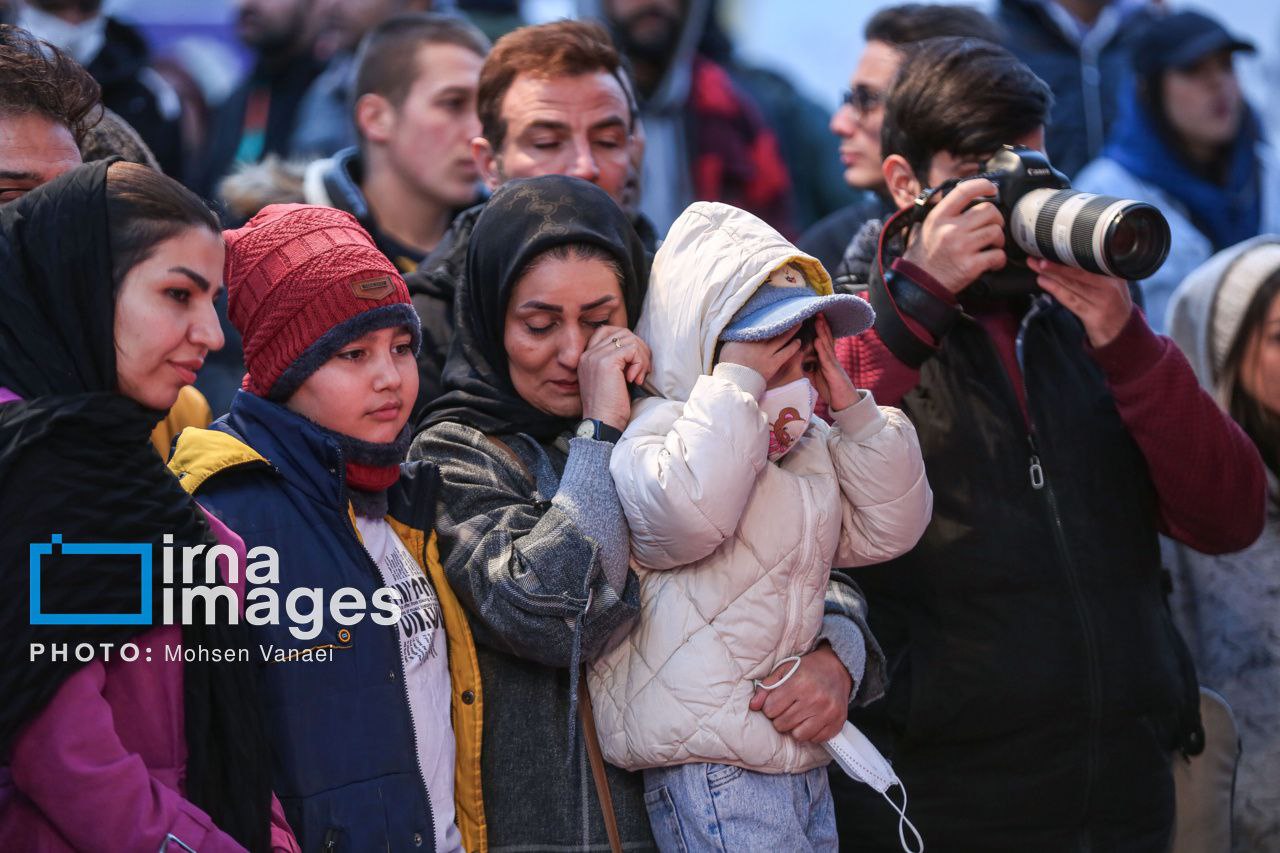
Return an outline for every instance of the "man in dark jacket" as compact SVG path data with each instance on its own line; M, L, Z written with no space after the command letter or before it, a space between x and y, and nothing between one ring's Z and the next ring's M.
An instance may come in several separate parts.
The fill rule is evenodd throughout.
M1044 150L1048 87L1010 53L990 43L955 38L929 41L910 53L887 99L883 132L885 181L901 213L889 223L883 257L873 248L857 270L877 314L873 331L837 345L837 352L856 385L871 389L880 404L901 406L917 430L936 502L932 521L918 546L903 557L853 575L867 592L872 626L891 663L889 694L854 720L891 760L910 795L909 813L933 851L1166 851L1173 823L1172 759L1201 747L1195 674L1167 611L1159 533L1208 553L1236 551L1256 539L1263 525L1266 478L1252 443L1199 387L1193 371L1171 340L1152 334L1124 281L1043 260L1008 269L1004 288L973 287L1007 265L1003 216L987 199L997 190L987 179L959 183L921 217L915 201L921 190L975 174L1003 143ZM898 822L877 792L832 773L841 833L851 851L898 851ZM882 233L876 221L864 243L874 247Z
M1159 16L1151 4L1126 0L999 0L995 19L1005 28L1006 46L1048 84L1056 99L1047 125L1048 153L1054 166L1070 177L1100 154L1117 109L1118 99L1131 77L1130 58L1135 39L1146 23Z
M600 25L581 21L563 21L517 29L497 41L481 69L477 106L482 130L471 149L483 182L492 190L511 179L565 173L597 184L625 209L628 187L636 175L631 156L635 149L635 117L619 55ZM453 295L465 272L465 260L471 232L482 206L459 213L437 247L406 280L423 326L423 343L419 354L420 388L414 423L423 406L442 391L441 374L454 333ZM648 250L653 251L656 234L643 216L633 215L632 220Z
M697 50L711 4L707 0L593 0L580 4L583 11L606 20L616 42L627 57L633 73L646 140L640 208L663 234L688 205L696 200L720 201L748 210L788 236L794 236L795 224L790 177L777 140L753 99L734 83L726 69Z
M150 64L148 46L139 30L103 13L101 0L25 0L18 5L15 23L40 38L65 50L82 65L101 86L103 105L117 114L137 131L154 155L165 173L180 180L185 178L180 124L181 106L176 92Z
M797 229L806 229L822 218L859 200L862 194L841 181L841 165L832 155L834 145L828 128L829 108L805 95L788 76L770 67L755 64L735 49L733 42L721 23L722 2L711 0L699 45L699 54L727 70L735 85L741 88L759 107L766 123L774 133L791 179L794 217Z
M958 5L910 3L881 9L869 19L864 29L865 47L853 71L843 103L830 118L829 129L839 140L839 159L845 183L864 195L813 225L800 239L798 247L818 258L833 276L865 221L886 215L894 208L880 171L880 137L884 97L901 63L904 47L925 39L948 36L966 36L999 42L1000 28L976 8Z
M237 32L242 41L258 54L249 75L225 100L215 116L204 159L204 170L196 183L197 191L211 196L219 181L238 163L256 163L269 153L286 154L300 103L311 82L324 67L313 57L314 23L310 17L313 0L238 0Z
M295 129L289 144L289 155L293 158L328 157L343 149L356 145L358 140L351 114L352 93L356 74L356 49L364 37L383 21L400 14L432 11L447 4L427 0L317 0L313 13L323 20L317 38L317 55L328 58L324 69L311 84L300 105Z
M353 214L403 275L414 271L429 252L437 247L455 214L479 200L479 173L471 154L471 140L481 132L475 104L480 69L490 45L481 31L459 17L420 13L395 16L375 27L366 37L358 51L354 83L354 109L359 145L310 165L303 185L307 202L339 208Z

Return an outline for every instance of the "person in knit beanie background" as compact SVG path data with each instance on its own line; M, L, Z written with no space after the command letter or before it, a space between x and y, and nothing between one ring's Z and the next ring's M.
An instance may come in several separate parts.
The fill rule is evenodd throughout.
M278 580L271 578L280 601L300 590L316 595L281 611L278 623L256 627L260 644L273 650L263 678L276 790L304 850L336 843L347 849L418 849L430 838L437 852L485 849L479 774L480 687L474 645L460 607L444 580L432 531L438 472L427 462L402 463L410 440L406 424L419 387L416 360L422 330L401 275L351 215L333 208L272 204L241 228L225 232L229 318L242 335L247 372L228 412L207 430L188 429L180 436L170 467L203 505L241 534L250 550L266 545L278 554Z
M1169 334L1187 356L1201 384L1252 439L1265 463L1268 488L1266 522L1262 535L1249 547L1230 554L1209 555L1167 538L1162 540L1163 561L1172 578L1171 611L1192 652L1200 683L1222 694L1232 708L1242 749L1235 779L1232 818L1233 850L1254 853L1280 853L1280 665L1280 633L1275 615L1280 611L1280 334L1280 234L1265 234L1217 253L1180 284L1169 303ZM1204 757L1215 752L1211 737ZM1226 746L1233 755L1238 747L1234 741Z

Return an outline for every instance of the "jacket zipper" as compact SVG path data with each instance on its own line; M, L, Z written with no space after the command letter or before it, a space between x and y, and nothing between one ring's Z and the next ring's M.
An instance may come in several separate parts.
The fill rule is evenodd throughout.
M1086 131L1086 143L1090 161L1098 156L1105 142L1101 98L1101 71L1099 67L1100 49L1081 43L1080 52L1082 93L1085 111Z
M1086 604L1081 581L1067 542L1056 494L1044 471L1036 438L1037 432L1032 413L1024 350L1025 336L1033 320L1040 315L1048 303L1042 298L1037 298L1021 321L1015 344L1016 359L1020 369L1022 388L1027 404L1025 419L1029 449L1028 471L1030 483L1034 491L1043 492L1052 524L1055 546L1066 576L1086 647L1088 702L1090 729L1087 736L1085 795L1086 808L1091 799L1100 762L1101 680L1094 627ZM1012 394L1012 380L1004 369L994 343L983 329L984 336Z
M397 663L398 676L405 701L404 710L408 717L413 749L414 763L418 771L417 778L422 788L427 808L428 825L425 830L430 833L431 849L435 848L435 816L421 761L417 730L414 724L412 704L399 634L401 629L398 623L388 627L393 634L393 646ZM369 568L375 581L380 584L384 583L380 570L362 540L349 515L346 521L361 548ZM345 463L341 451L338 449L338 471L345 471ZM396 536L393 529L391 535Z
M1106 132L1102 100L1102 72L1101 65L1104 52L1124 24L1119 13L1113 7L1105 6L1093 26L1078 43L1081 66L1081 82L1086 121L1086 142L1090 161L1098 156L1106 142Z
M803 572L811 561L814 535L812 513L810 512L811 502L805 483L801 480L800 487L801 508L803 512L804 524L802 535L802 549L798 565ZM787 640L779 651L787 654L803 654L810 650L796 650L800 626L797 611L800 607L799 596L789 596L787 612L788 635L783 638Z

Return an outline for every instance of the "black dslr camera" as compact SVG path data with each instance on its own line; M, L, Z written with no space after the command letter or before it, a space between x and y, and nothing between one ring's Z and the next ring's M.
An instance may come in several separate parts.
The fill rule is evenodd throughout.
M969 289L991 296L1023 294L1036 290L1033 277L1024 264L1029 255L1093 272L1134 281L1145 279L1157 271L1167 257L1171 243L1169 224L1157 208L1142 202L1072 190L1066 176L1052 167L1044 153L1026 147L1006 145L986 162L982 173L962 180L987 179L997 186L997 196L985 200L995 204L1005 218L1005 249L1009 262L1004 269L986 275Z

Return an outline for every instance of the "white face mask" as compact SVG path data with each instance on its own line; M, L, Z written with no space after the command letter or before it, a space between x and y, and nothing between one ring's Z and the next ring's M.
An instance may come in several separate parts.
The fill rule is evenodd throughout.
M907 800L906 790L890 764L869 739L847 719L839 733L824 743L825 749L848 776L871 787L882 795L899 815L899 839L904 853L924 853L924 843L918 830L906 816ZM771 691L780 687L796 673L803 660L798 654L778 660L777 668L790 661L791 667L781 678L768 686L758 679L753 681L756 687ZM894 785L902 789L902 806L898 805L888 793ZM916 846L914 850L908 843L906 836L908 831L915 837Z
M818 396L816 389L806 377L785 385L765 391L757 403L767 417L770 431L768 460L775 463L788 453L808 428Z
M54 15L23 3L19 11L17 24L34 36L64 50L82 65L87 66L95 59L105 43L105 29L106 19L103 14L99 14L78 24L69 23Z
M840 733L825 743L826 748L844 772L852 778L869 786L881 794L899 815L899 836L902 849L908 853L923 853L924 843L918 831L906 816L907 799L906 790L889 763L870 741L851 723L846 721ZM900 807L887 792L894 786L901 788L903 793L903 802ZM917 847L914 851L905 837L908 830L914 836Z

